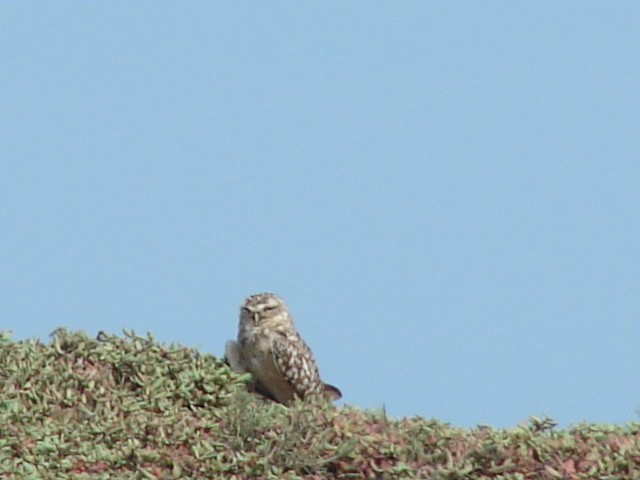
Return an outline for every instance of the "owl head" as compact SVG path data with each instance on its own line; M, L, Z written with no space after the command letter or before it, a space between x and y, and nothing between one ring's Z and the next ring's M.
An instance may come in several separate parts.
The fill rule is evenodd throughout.
M287 306L281 297L272 293L259 293L248 297L241 306L240 316L242 321L247 321L256 326L274 323L280 323L284 322L291 323L291 318Z

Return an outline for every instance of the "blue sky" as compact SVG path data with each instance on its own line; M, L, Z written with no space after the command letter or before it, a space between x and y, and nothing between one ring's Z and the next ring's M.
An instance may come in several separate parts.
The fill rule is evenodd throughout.
M390 415L436 417L460 426L513 426L532 415L548 414L562 424L637 421L640 404L640 134L640 4L633 2L507 2L227 3L187 2L3 2L0 6L0 123L0 323L17 338L44 337L57 327L119 333L123 327L220 355L226 340L236 335L238 307L247 294L275 291L288 300L299 328L317 355L324 378L342 388L345 402L365 408L385 406Z

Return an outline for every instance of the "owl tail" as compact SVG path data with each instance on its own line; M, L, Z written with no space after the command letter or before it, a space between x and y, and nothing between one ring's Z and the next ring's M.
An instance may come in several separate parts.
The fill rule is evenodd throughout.
M340 390L336 387L332 385L325 383L324 384L324 395L328 400L333 401L337 400L341 398L342 398L342 394Z

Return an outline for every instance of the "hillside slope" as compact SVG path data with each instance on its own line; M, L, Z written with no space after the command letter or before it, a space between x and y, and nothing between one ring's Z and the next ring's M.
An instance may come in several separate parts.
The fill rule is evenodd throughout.
M298 404L288 409L245 392L246 379L233 374L220 359L182 346L160 344L151 337L141 337L125 332L124 338L101 333L96 339L58 329L47 344L36 340L15 342L5 333L0 338L0 478L49 479L96 479L119 478L159 479L252 478L295 479L347 478L520 479L640 479L640 424L623 426L585 425L557 432L547 420L532 420L529 424L509 430L485 428L462 430L438 421L415 418L391 420L382 413L324 404Z

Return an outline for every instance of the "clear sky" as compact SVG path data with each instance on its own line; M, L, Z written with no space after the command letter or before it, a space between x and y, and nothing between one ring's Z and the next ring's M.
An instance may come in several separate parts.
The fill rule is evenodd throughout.
M640 4L636 2L299 2L0 2L0 328L13 331L15 338L46 337L55 327L119 333L126 328L217 354L236 333L239 305L247 294L276 291L288 301L300 330L317 355L324 378L342 388L345 403L370 408L385 406L390 415L436 417L460 426L513 426L533 415L547 414L561 423L638 421L640 382Z

